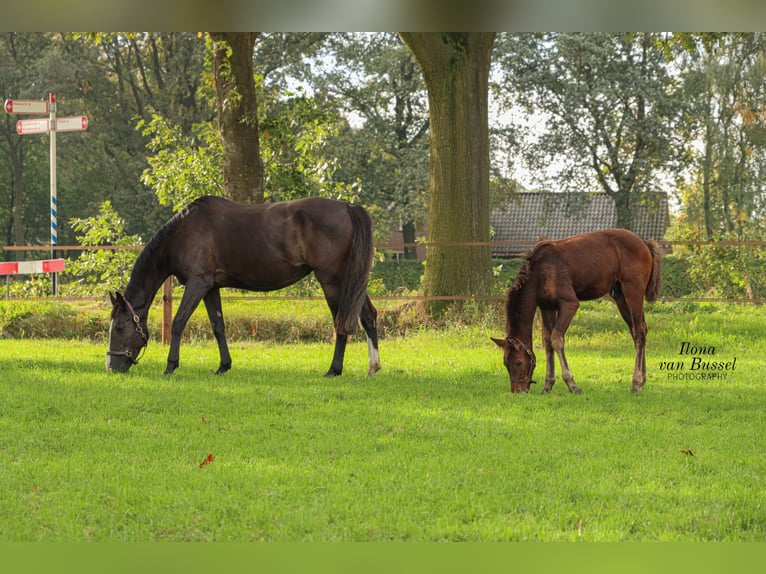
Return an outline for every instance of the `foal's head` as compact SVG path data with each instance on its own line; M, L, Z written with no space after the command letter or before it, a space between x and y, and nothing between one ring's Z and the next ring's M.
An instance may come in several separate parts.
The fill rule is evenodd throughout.
M512 393L521 392L529 392L531 384L536 382L532 380L533 373L536 365L536 358L532 349L526 346L523 342L518 339L509 337L504 339L491 338L504 352L504 363L509 373Z

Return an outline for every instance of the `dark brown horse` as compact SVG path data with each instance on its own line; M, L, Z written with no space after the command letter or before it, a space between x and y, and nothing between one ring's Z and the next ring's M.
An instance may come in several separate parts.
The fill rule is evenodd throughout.
M204 301L220 354L219 374L231 369L231 358L226 341L219 288L228 287L258 291L273 291L293 284L313 271L323 290L334 320L336 334L335 349L328 376L341 375L348 334L356 331L360 319L367 335L369 359L368 376L380 370L376 321L377 313L366 292L373 253L371 221L363 207L329 199L311 198L270 204L240 205L217 197L204 197L195 201L173 217L153 236L137 259L124 294L110 295L113 305L106 370L124 372L138 362L139 355L148 343L147 315L156 293L168 276L174 275L186 288L172 324L171 341L165 374L170 374L178 367L181 333L200 300Z
M504 339L491 338L504 352L504 363L509 372L512 392L529 392L536 360L532 347L532 327L536 309L540 308L542 319L542 338L546 353L546 375L543 393L549 392L555 381L554 351L558 355L563 379L572 393L581 393L568 366L564 351L564 336L579 306L579 301L596 299L608 294L613 298L633 337L636 353L631 392L639 392L646 380L645 346L647 330L643 309L643 298L652 303L658 297L661 283L661 254L655 241L645 241L628 231L619 228L583 234L556 241L544 241L537 244L527 259L507 294L505 303L506 335Z

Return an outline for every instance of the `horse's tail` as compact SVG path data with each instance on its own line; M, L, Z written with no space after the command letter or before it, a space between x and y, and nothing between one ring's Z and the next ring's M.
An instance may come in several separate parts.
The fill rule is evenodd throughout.
M362 206L348 204L348 212L351 220L352 228L351 243L345 270L341 285L338 309L335 319L336 334L344 335L353 333L357 330L360 312L365 301L369 274L372 265L373 253L372 222L366 210Z
M645 298L649 303L653 302L658 299L662 281L662 253L657 243L652 240L645 240L645 243L649 249L652 257L652 269L645 293Z

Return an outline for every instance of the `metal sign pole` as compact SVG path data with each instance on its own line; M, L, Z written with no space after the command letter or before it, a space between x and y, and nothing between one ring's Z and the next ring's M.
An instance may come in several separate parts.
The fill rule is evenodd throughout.
M57 233L57 183L56 160L56 98L54 93L49 93L49 100L50 128L49 132L50 144L50 215L51 237L51 246L50 255L51 259L55 259L55 249L58 242ZM58 273L51 273L53 292L53 296L58 298Z

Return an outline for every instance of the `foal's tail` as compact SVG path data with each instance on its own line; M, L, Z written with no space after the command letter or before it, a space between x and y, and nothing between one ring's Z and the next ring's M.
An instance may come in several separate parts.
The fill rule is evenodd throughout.
M348 212L351 220L352 228L351 243L343 279L340 288L340 295L338 309L335 319L335 325L336 333L340 335L351 334L357 330L360 312L365 300L369 273L372 265L373 255L372 222L366 210L362 206L348 204Z
M653 302L658 298L661 286L662 278L662 254L658 245L654 240L646 240L645 242L650 251L652 258L652 269L645 293L645 298L649 303Z

